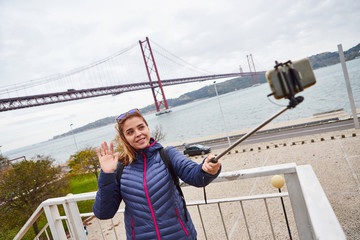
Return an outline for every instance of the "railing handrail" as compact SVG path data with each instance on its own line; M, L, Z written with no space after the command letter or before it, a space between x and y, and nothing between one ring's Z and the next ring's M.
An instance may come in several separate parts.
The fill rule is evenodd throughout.
M247 169L236 171L220 173L219 175L212 183L237 180L242 179L267 176L278 174L283 174L296 172L296 163L286 163L288 164L283 164L271 166L267 166L256 168ZM61 204L64 202L71 202L87 200L91 199L95 199L96 191L84 193L79 194L69 195L61 197L53 198L48 199L41 203L42 206L55 205ZM180 186L184 187L191 186L182 181Z
M264 194L263 194L247 196L228 198L218 199L210 199L206 201L208 202L202 201L204 200L187 202L186 203L187 206L202 205L208 204L221 203L239 201L255 200L268 198L272 198L287 197L289 193L285 192L280 193ZM81 213L80 216L83 217L87 217L94 216L94 212L90 212L88 213ZM116 213L122 213L126 210L122 208L123 209L119 209ZM64 220L68 218L65 216L60 216L60 220ZM88 199L86 200L90 200L92 199Z
M41 203L33 213L31 216L19 231L15 237L14 236L14 240L17 239L15 240L19 239L20 240L32 226L43 212L43 203Z
M293 163L282 164L222 173L212 182L218 182L231 181L250 178L261 177L278 174L284 174L288 192L255 195L218 199L211 199L207 200L207 204L221 203L239 201L252 200L281 197L289 197L291 204L300 239L336 239L346 239L345 235L339 222L317 178L310 165L297 166ZM52 218L50 226L56 231L59 226L53 221L64 220L71 222L70 228L75 229L75 234L84 234L81 230L83 226L78 226L81 222L81 217L86 217L93 216L93 213L79 213L77 206L78 201L90 200L96 198L96 192L89 192L80 194L68 195L64 197L54 198L42 202L18 233L14 239L21 239L45 209L45 213L54 210L53 206L60 205L64 205L66 216L61 216L55 212L55 218ZM203 200L186 203L189 206L197 206L206 204ZM124 212L124 209L119 209L118 212ZM60 234L65 234L62 229ZM182 186L188 186L186 183Z

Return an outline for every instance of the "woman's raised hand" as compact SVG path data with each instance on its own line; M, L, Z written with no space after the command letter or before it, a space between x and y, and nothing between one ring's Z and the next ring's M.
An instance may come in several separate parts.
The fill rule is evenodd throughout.
M103 172L108 173L114 173L117 167L119 155L119 152L116 152L114 156L113 145L113 144L111 141L110 146L110 150L108 147L107 142L105 142L101 144L101 149L96 148L97 155L99 159L100 165Z

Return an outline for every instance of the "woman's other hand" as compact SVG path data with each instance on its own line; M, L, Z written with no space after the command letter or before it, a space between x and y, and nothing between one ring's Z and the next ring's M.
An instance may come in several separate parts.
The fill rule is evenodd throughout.
M105 142L101 144L101 149L96 148L97 155L99 159L101 170L106 173L114 173L117 167L119 155L119 152L115 153L115 156L114 154L113 147L113 143L110 143L110 150L108 147L107 142Z
M221 165L221 163L220 162L214 163L210 162L215 156L211 154L209 154L206 158L202 166L202 170L205 172L213 175L217 173L218 172Z

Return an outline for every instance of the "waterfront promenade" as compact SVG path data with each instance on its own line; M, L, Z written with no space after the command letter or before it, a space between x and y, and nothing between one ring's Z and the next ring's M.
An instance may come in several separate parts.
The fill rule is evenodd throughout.
M298 165L310 164L313 168L342 227L348 239L360 239L360 129L341 130L322 134L318 134L252 144L246 144L246 141L232 150L230 154L225 155L221 160L222 166L222 172L226 172L294 162ZM263 177L252 181L244 180L231 183L218 183L210 184L207 188L207 199L214 199L277 192L271 185L269 177ZM230 205L222 210L227 213L228 219L229 239L243 239L240 231L246 231L237 213L232 211ZM256 234L252 235L252 239L263 239L260 226L262 213L258 211L256 203L246 203L245 208L251 209L251 214L249 218L250 229L255 229ZM203 199L203 190L190 187L184 187L183 191L188 202ZM88 221L89 239L97 239L100 233L96 219ZM333 118L335 115L342 119L349 117L342 112L322 114L310 119L299 119L297 123L322 118ZM284 198L294 239L298 239L289 201ZM118 233L123 231L122 215L114 218L114 223ZM286 228L282 215L281 222L283 231L279 231L279 239L288 239ZM217 227L213 226L207 234L211 236L216 236ZM296 124L293 122L270 125L267 128ZM192 157L195 162L202 162L202 156ZM204 239L203 233L199 230L197 239ZM212 151L213 154L218 154L225 149L217 149ZM208 217L211 218L211 207L208 207ZM275 215L282 214L275 210L270 210ZM196 214L191 213L192 217L196 222ZM115 239L108 235L105 239ZM207 239L220 239L216 237ZM287 191L285 186L282 191ZM280 222L274 224L280 225Z

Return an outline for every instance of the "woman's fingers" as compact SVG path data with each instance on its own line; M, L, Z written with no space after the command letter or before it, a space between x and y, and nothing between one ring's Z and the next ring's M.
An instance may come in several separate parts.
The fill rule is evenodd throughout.
M119 156L120 153L118 152L115 153L115 158L114 158L116 162L118 162Z
M108 154L113 155L113 145L114 144L110 143L110 151L109 149L106 140L105 142L101 144L100 154L101 156L108 155Z
M111 141L110 146L110 150L109 154L112 155L113 155L113 151L114 147L113 148L113 144Z
M117 164L119 158L119 154L118 152L114 154L113 149L113 145L114 144L110 143L110 150L107 144L107 142L103 142L100 149L97 148L96 151L98 158L99 158L100 166L103 172L108 173L112 173L116 170Z
M119 153L117 153L114 157L114 147L112 141L110 144L110 150L108 147L107 142L105 142L101 144L101 148L99 150L97 147L96 152L98 157L100 161L104 161L105 159L116 160L116 162L118 161Z
M101 157L101 156L99 148L97 148L96 151L99 161Z
M211 154L210 154L206 157L208 158L204 161L210 162L214 157L215 159L215 156Z
M104 143L101 144L100 152L101 156L104 155Z
M108 153L108 146L106 140L104 143L104 155L107 155Z
M210 174L215 174L217 173L219 169L221 164L219 163L221 162L214 163L210 162L214 157L214 155L210 154L205 160L202 166L203 171L204 171Z

